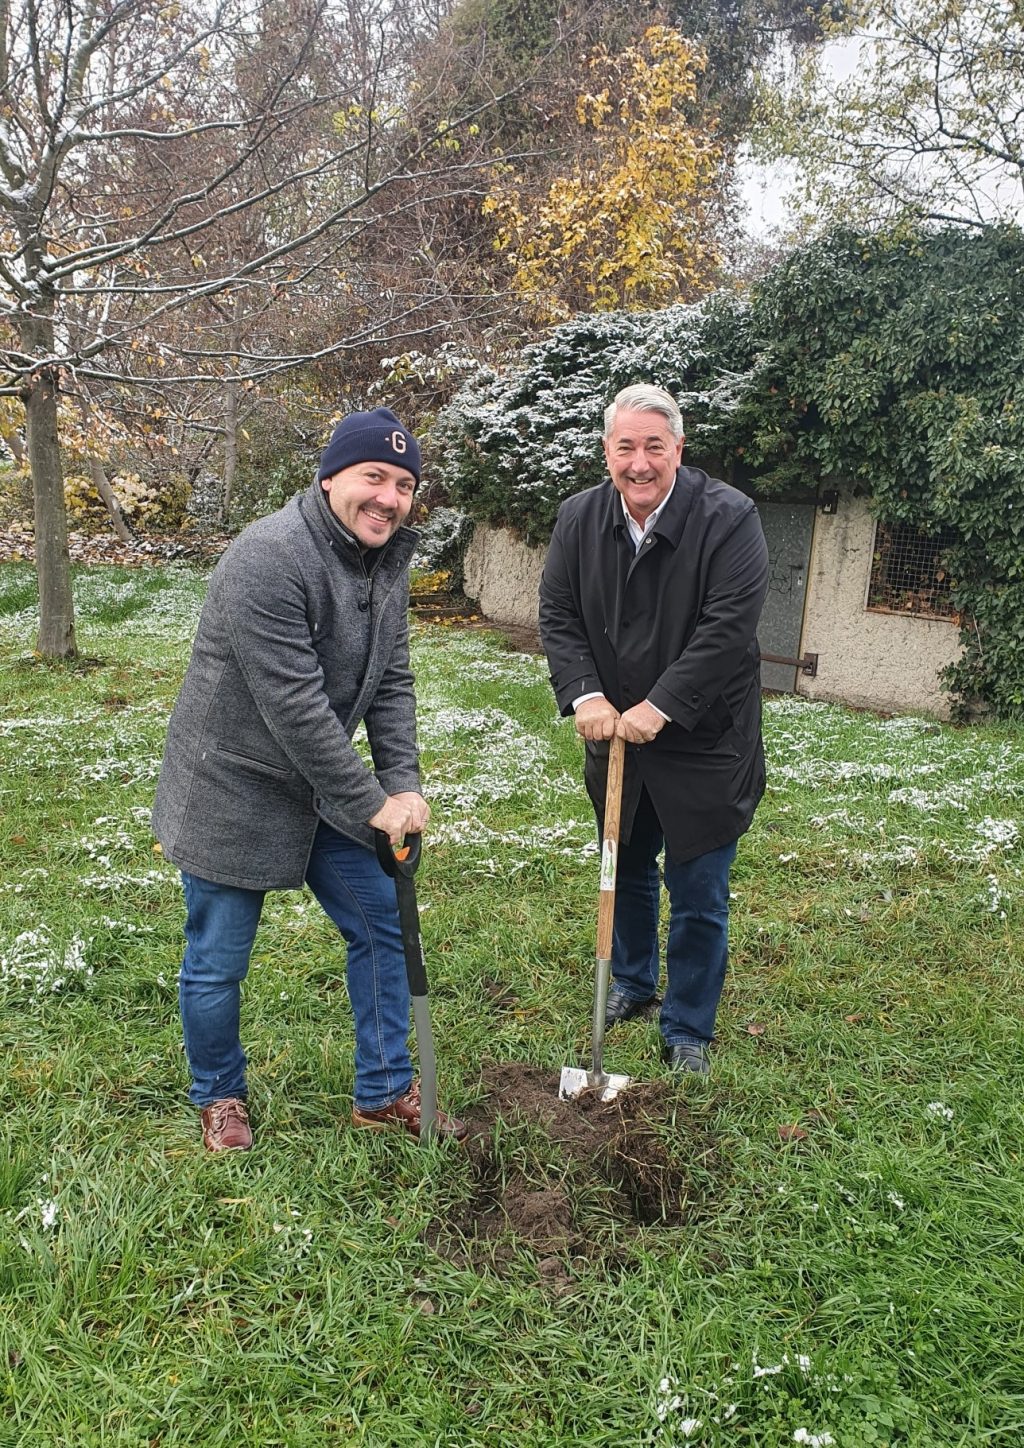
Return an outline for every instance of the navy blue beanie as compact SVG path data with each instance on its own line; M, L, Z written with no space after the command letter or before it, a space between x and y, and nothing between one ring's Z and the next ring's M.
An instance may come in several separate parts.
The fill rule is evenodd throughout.
M385 462L410 471L419 484L421 465L420 449L417 441L389 409L379 408L372 411L352 413L336 426L327 445L322 452L317 477L320 482L353 465L368 461Z

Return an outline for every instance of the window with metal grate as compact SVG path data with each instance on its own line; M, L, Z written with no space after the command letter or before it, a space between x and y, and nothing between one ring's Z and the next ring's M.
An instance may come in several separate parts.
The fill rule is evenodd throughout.
M955 621L958 610L951 596L955 581L945 560L956 539L952 528L929 533L907 522L886 523L879 521L876 525L871 571L866 607L870 611L907 614Z

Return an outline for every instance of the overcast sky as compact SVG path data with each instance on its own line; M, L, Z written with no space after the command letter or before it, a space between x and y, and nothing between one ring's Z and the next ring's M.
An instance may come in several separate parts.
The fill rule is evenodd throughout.
M753 238L767 240L775 230L787 222L789 215L784 199L795 178L793 168L783 165L766 168L747 160L740 163L741 195L747 207L746 228ZM846 79L854 71L860 41L848 39L827 44L822 51L823 70L833 83Z
M740 162L738 170L742 197L747 206L746 229L755 240L770 240L779 229L786 230L791 215L784 199L796 180L793 168L785 164L767 168L748 161ZM994 220L999 216L1016 215L1019 221L1024 222L1024 214L1021 210L1021 184L1019 172L1010 167L1003 169L993 166L985 180L974 179L971 194L980 201L981 215ZM867 68L876 64L873 47L861 58L861 48L869 43L862 38L851 38L843 41L830 43L822 50L823 70L829 86L843 82L857 70L859 58Z

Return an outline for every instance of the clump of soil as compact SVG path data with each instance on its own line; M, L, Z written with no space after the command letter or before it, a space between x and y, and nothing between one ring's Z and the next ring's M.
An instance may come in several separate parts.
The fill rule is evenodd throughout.
M700 1218L724 1170L715 1143L687 1105L679 1082L636 1083L607 1103L590 1094L568 1103L558 1098L559 1073L514 1063L491 1063L484 1072L485 1099L467 1114L471 1194L429 1232L432 1246L455 1261L505 1269L525 1254L534 1258L540 1279L555 1293L569 1289L573 1259L616 1256L624 1240L646 1228L676 1227Z

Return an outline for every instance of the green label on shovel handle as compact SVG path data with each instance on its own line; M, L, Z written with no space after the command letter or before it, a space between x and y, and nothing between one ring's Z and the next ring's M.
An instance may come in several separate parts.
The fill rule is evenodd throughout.
M616 841L606 840L603 843L600 879L600 891L614 891L616 883L617 863L617 850Z

